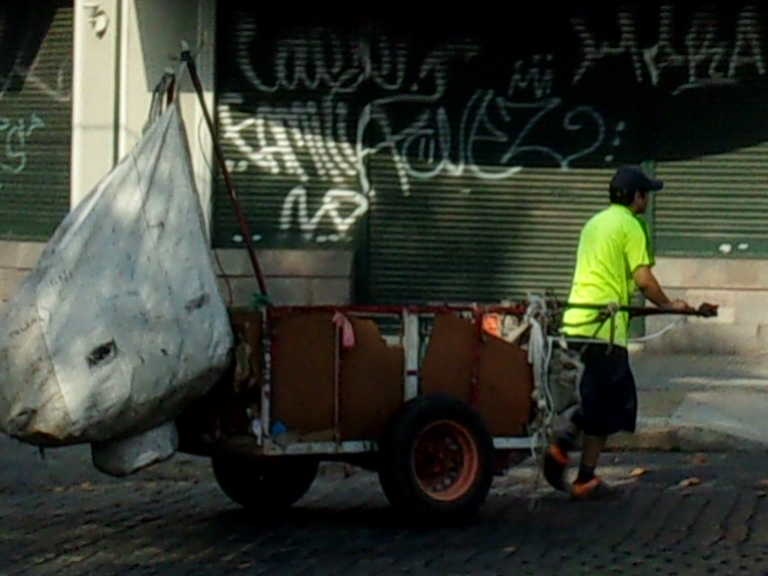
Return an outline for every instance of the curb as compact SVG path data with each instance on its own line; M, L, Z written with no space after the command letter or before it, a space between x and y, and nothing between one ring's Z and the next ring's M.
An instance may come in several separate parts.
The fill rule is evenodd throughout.
M626 433L619 433L609 439L606 447L606 451L670 451L693 452L722 452L726 451L745 452L768 452L768 442L764 442L716 429L680 423L674 424L667 418L641 418L638 422L638 428L634 434Z

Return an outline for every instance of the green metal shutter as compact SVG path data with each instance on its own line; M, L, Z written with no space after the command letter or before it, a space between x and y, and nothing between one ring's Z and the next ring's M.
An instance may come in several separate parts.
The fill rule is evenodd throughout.
M607 186L612 170L576 169L565 171L557 169L526 168L517 174L501 181L482 181L445 178L413 190L409 196L403 196L395 184L375 175L376 189L370 217L370 298L377 302L487 302L523 298L528 291L554 290L559 297L566 297L572 276L580 229L589 217L607 205Z
M768 114L764 105L768 95L765 24L768 14L761 4L717 2L698 6L689 20L689 28L680 30L675 40L678 46L698 46L701 51L689 56L687 70L677 65L678 86L670 85L670 94L661 101L657 113L656 174L665 181L665 189L655 196L654 223L657 254L663 256L754 258L768 256Z
M46 240L69 210L70 190L71 103L71 76L73 45L73 9L71 0L48 0L33 2L12 0L0 4L0 239L27 240Z
M665 190L656 195L654 217L657 254L669 256L715 256L737 258L764 257L768 255L768 142L717 155L705 156L688 161L662 162L657 167L657 175L665 181Z
M511 44L509 25L477 14L470 20L458 14L437 28L417 19L312 16L268 14L248 3L221 0L217 6L217 120L223 147L259 247L355 248L358 300L372 302L496 301L550 289L565 298L571 278L580 228L593 213L607 205L607 185L619 154L637 156L629 145L633 117L604 106L601 78L573 89L569 58L555 57L553 51L560 50L567 56L578 51L559 42L569 25L565 14L556 28L517 21L518 34ZM239 230L223 186L218 182L214 196L214 245L242 247Z
M353 109L356 89L363 76L353 68L355 46L350 42L338 42L335 28L299 23L295 19L271 17L251 6L222 1L219 6L217 64L217 119L221 142L258 247L303 248L346 247L356 241L356 225L367 206L366 200L360 193L354 146L356 113ZM213 218L214 244L219 247L243 246L239 227L222 181L218 178L214 196ZM339 69L352 71L346 77Z
M553 49L545 40L537 47L532 37L510 48L508 33L489 20L474 21L465 27L459 22L454 29L431 28L417 35L397 34L390 43L407 55L413 82L372 113L369 145L377 151L367 161L372 188L364 263L366 287L362 298L377 303L497 302L524 298L528 292L554 291L561 299L567 296L573 272L580 229L589 217L608 204L607 186L612 172L612 142L625 127L595 106L585 105L586 95L569 100L553 83L558 71L548 68L546 56L530 54Z

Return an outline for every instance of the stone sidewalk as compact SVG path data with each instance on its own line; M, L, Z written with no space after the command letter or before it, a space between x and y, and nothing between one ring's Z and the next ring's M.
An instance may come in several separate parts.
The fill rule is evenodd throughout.
M768 355L752 356L692 355L677 354L666 355L641 351L632 353L631 360L638 387L639 405L638 431L633 435L617 435L610 444L616 448L631 449L679 450L701 451L718 450L758 451L768 449Z

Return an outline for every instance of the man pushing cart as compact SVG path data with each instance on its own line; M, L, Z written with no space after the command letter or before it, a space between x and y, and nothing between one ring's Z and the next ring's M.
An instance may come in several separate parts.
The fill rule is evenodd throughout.
M614 492L594 473L607 436L620 431L635 432L637 412L637 396L627 348L630 318L633 313L646 314L650 312L710 316L716 314L716 307L705 303L696 311L686 301L669 299L653 274L654 257L645 222L637 216L646 212L651 193L663 189L663 181L649 177L639 166L621 166L615 173L609 185L610 206L595 214L584 226L581 232L569 301L562 320L562 331L569 340L568 347L577 353L583 366L578 385L578 400L564 416L565 424L558 429L545 453L543 467L545 479L556 489L569 492L575 499L592 499L610 495ZM579 433L583 434L581 459L576 480L568 486L564 472L570 463L569 454ZM629 305L637 288L657 309L632 309Z

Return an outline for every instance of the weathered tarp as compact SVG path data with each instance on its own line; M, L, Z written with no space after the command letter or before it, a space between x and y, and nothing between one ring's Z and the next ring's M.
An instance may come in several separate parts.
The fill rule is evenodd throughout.
M186 401L205 393L227 364L233 340L226 307L218 290L194 179L185 131L178 105L171 105L150 127L135 147L64 220L46 247L38 263L0 317L0 429L24 441L42 445L101 442L142 433L173 419Z

